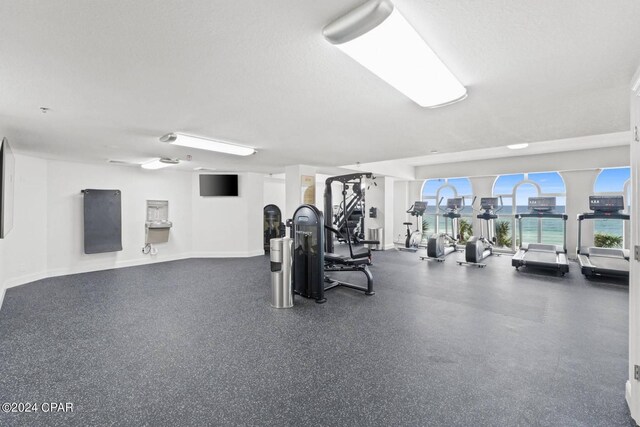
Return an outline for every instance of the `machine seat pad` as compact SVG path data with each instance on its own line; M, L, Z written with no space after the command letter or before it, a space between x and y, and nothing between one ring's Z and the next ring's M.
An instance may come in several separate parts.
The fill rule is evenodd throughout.
M528 251L552 252L562 252L562 248L556 245L543 244L537 243L531 243L527 245L523 245L523 249L525 246Z
M347 256L333 253L324 253L325 261L326 262L334 264L353 265L361 265L369 263L367 258L354 259Z
M366 248L358 251L353 251L352 255L352 259L359 259L366 258L368 261L368 259L371 255L371 253L369 249Z
M628 258L628 255L626 255L624 250L619 248L607 248L593 247L589 247L588 252L590 256L599 256L619 258Z

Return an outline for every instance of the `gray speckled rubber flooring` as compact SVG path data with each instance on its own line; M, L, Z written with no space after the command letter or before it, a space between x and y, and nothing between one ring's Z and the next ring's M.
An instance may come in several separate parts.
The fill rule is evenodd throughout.
M521 426L632 426L623 393L627 375L628 289L624 286L585 281L574 263L568 278L512 269L509 256L489 259L486 269L457 266L452 258L441 264L418 260L416 254L391 251L374 254L375 297L345 289L330 290L324 306L297 297L293 310L270 309L268 258L232 259L195 259L47 279L7 290L0 316L0 401L5 402L74 402L74 413L0 414L0 425L152 425L244 425Z

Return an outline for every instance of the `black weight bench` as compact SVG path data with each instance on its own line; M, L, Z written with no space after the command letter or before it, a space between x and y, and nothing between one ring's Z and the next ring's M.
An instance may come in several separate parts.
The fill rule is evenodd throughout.
M324 281L330 285L324 287L325 291L340 286L347 287L356 290L363 291L367 295L374 295L373 286L373 277L367 266L370 262L371 252L367 248L363 251L354 252L352 248L350 240L347 239L351 256L324 252L324 272L362 272L367 277L367 283L366 287L336 280L325 275ZM340 238L340 233L334 228L326 227L339 236Z
M351 258L347 256L333 253L325 253L324 256L325 260L325 264L350 265L368 265L369 261L366 255L361 257Z

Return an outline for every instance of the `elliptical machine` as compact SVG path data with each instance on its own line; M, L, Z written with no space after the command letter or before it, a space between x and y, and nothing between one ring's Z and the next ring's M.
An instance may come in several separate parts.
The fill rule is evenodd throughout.
M461 216L460 212L464 207L464 198L460 197L447 199L447 206L444 210L440 206L442 202L443 198L438 201L438 209L444 212L443 216L445 219L445 233L435 233L430 236L427 243L427 257L419 256L423 260L435 260L439 262L443 262L446 256L457 251L457 243L459 239L459 223L458 221ZM451 223L451 234L449 234L449 220Z
M416 252L418 249L419 244L422 238L422 234L419 228L419 220L423 215L427 207L427 202L417 201L416 200L406 212L416 217L416 229L412 233L410 226L414 224L411 222L405 222L402 224L406 226L406 238L403 247L398 248L401 250Z
M498 217L498 212L503 209L502 196L499 197L481 198L480 204L482 209L477 211L485 210L475 217L481 220L480 237L474 236L467 241L465 248L465 261L458 261L458 265L474 265L483 269L487 264L479 262L494 254L493 247L496 241L495 230L495 221ZM487 232L485 237L483 224L486 222ZM497 209L499 200L500 205Z

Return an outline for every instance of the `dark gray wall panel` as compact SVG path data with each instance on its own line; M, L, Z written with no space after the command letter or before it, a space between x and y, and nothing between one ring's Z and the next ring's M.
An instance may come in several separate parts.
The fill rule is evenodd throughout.
M120 190L104 190L89 189L83 190L84 198L84 252L87 254L120 251L122 250L122 237L121 194Z

